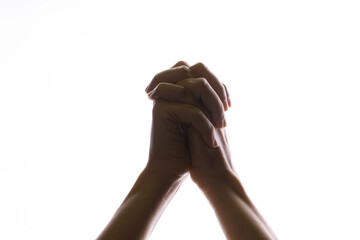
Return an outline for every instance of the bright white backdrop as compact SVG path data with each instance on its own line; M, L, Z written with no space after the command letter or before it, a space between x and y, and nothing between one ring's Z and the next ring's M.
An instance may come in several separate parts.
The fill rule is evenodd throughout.
M358 1L331 0L279 1L89 1L1 0L0 5L0 239L8 240L27 239L94 239L107 223L129 190L147 161L149 142L152 104L147 98L144 90L154 74L167 68L179 60L185 60L192 64L202 60L228 87L233 105L227 114L228 134L234 162L245 188L258 208L281 239L360 239L359 227L360 107L360 6ZM183 185L163 215L150 239L225 239L209 204L189 178Z

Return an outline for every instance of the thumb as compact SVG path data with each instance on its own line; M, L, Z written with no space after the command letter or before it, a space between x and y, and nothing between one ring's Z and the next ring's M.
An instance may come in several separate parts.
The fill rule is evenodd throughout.
M214 146L209 147L205 142L200 134L193 128L189 128L187 132L187 136L188 148L190 154L191 164L192 168L208 168L214 166L215 163L214 158L218 153L217 154L218 147L212 147ZM215 135L214 138L215 140ZM217 144L216 140L215 141Z
M205 150L206 149L210 150L211 149L219 147L218 143L215 136L215 132L213 132L212 137L212 138L210 141L205 139L193 128L188 128L187 131L188 149L189 147L190 152L195 153L197 153ZM208 144L212 142L212 146Z

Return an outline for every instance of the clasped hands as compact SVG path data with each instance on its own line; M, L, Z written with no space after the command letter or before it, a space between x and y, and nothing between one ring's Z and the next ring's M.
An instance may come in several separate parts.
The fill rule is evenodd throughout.
M149 157L147 165L141 173L129 193L99 237L98 240L113 240L124 239L128 240L147 239L150 235L162 213L188 174L206 196L214 210L227 239L235 240L244 239L276 239L275 235L255 207L247 195L232 165L229 147L225 131L226 122L225 117L225 112L231 105L229 95L225 85L220 82L203 64L199 63L192 66L180 61L171 68L161 72L156 75L145 90L154 102Z
M149 160L146 168L154 173L168 175L175 180L183 178L189 172L193 181L201 187L218 182L227 174L235 172L231 165L230 153L225 131L226 124L225 113L231 105L229 94L225 85L219 81L216 77L204 64L200 63L190 66L181 60L171 68L156 74L145 90L150 99L154 101Z

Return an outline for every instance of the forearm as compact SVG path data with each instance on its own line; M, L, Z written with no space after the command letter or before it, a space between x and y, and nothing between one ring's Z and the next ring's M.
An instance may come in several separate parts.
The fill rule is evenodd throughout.
M149 171L149 169L145 169L140 175L130 192L114 215L110 222L98 238L99 240L132 239L145 239L149 236L163 211L181 184L184 179L177 179L172 176L157 173Z
M251 239L276 239L276 237L263 218L252 203L239 180L235 174L229 173L226 177L217 180L210 184L205 185L201 190L202 190L213 207L227 239L237 239L235 240L244 239L244 240Z

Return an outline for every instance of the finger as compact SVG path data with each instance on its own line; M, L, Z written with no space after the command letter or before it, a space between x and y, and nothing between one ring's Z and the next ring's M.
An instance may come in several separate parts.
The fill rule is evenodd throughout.
M181 61L177 62L173 67L172 65L172 68L176 67L183 66L189 67L190 66L187 62L183 61Z
M182 80L175 83L182 86L190 92L194 96L201 102L210 113L214 122L216 127L221 128L226 126L225 115L223 105L220 99L217 94L205 78L190 78Z
M211 147L217 147L219 146L216 140L215 133L215 128L209 120L200 109L195 107L191 105L179 103L162 101L163 100L158 100L154 102L153 114L155 114L159 108L167 111L170 115L175 117L178 122L183 124L190 125L199 133L206 144Z
M200 105L199 101L184 87L180 85L170 83L166 83L162 82L157 85L148 95L150 99L154 100L161 99L174 102L178 102L186 104L189 104L194 106L199 107Z
M204 78L192 78L188 79L182 80L175 84L165 83L159 83L149 94L149 98L153 100L160 99L171 101L179 102L192 105L202 109L201 105L203 104L205 108L209 111L212 120L214 121L214 125L220 128L225 127L226 123L224 111L223 106L215 91L211 87ZM209 114L205 114L208 116Z
M231 103L230 96L227 89L226 85L223 83L224 88L227 96L227 100L229 107L231 107Z
M198 63L194 65L189 67L190 70L192 74L196 77L202 77L206 78L209 83L215 91L221 100L224 106L225 111L226 110L228 109L228 105L226 95L225 89L221 83L213 73L202 63Z
M208 118L211 122L213 120L212 115L200 102L188 89L181 85L168 83L164 83L162 82L157 85L148 95L151 100L156 100L160 99L175 102L192 105L202 110L203 112Z
M191 73L188 67L183 65L181 66L175 67L161 72L155 75L155 76L148 86L145 91L148 93L151 91L161 82L176 83L177 81L191 77Z

